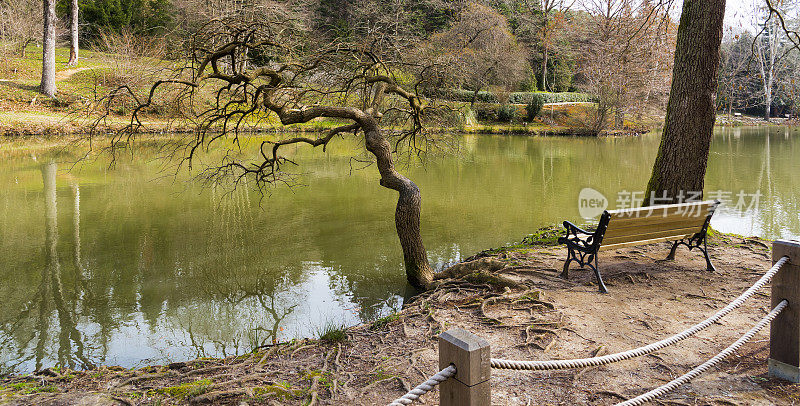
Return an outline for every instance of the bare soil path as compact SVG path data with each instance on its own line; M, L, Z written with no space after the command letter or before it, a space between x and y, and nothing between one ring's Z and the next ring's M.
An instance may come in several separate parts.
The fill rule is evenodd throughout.
M0 404L145 404L384 405L437 371L436 335L451 327L462 327L490 340L493 357L515 359L565 359L617 352L656 341L705 319L744 291L770 267L770 242L732 236L716 236L711 249L718 273L706 272L702 255L681 250L675 262L660 261L668 252L667 243L603 253L599 260L611 294L598 294L590 271L573 271L569 282L556 277L566 255L564 247L538 245L517 247L486 253L471 273L461 279L444 280L438 288L412 300L401 313L348 331L346 340L337 342L300 340L225 359L201 359L132 371L111 367L85 372L45 370L34 376L0 378ZM641 358L595 368L548 372L492 371L492 397L494 405L610 405L645 392L684 373L727 347L768 311L769 286L716 325L677 345ZM652 404L673 405L800 405L800 387L767 377L768 332L762 332L716 369ZM425 405L437 405L439 396L435 391L423 397Z
M79 67L77 68L73 68L57 71L55 78L57 82L66 80L73 76L73 75L82 71L94 69L90 67Z

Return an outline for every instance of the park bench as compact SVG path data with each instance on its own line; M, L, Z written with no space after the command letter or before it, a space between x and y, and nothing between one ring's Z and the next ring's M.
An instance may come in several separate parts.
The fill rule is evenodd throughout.
M567 245L568 255L561 274L561 278L568 278L569 265L573 260L583 267L588 267L594 271L601 292L608 293L599 271L597 259L599 251L611 250L666 241L675 241L666 260L673 260L678 245L685 245L690 251L696 248L703 252L709 272L715 270L708 255L706 239L710 220L720 202L714 200L676 204L651 206L631 209L604 211L598 225L594 231L586 231L568 221L563 222L567 234L558 239L558 243Z

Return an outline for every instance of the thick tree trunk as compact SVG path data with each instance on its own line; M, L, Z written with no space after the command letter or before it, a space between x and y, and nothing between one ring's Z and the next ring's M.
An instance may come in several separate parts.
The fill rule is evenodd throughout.
M673 77L662 139L647 189L645 204L675 202L692 191L702 193L716 112L717 71L719 67L725 0L685 0L678 30Z
M68 67L76 64L78 59L79 45L78 43L79 39L79 27L78 15L79 9L78 0L71 0L70 21L70 55L68 63Z
M378 170L381 176L380 183L384 187L398 191L399 195L395 216L395 224L402 248L408 282L418 288L426 288L433 280L433 271L428 261L427 253L422 240L420 229L421 195L419 188L410 180L395 170L390 144L381 133L376 123L372 119L361 123L365 136L366 148L376 157Z
M55 97L56 90L55 83L55 43L56 39L55 26L56 15L55 14L55 0L43 0L43 43L42 74L41 78L40 91L44 94L50 97Z

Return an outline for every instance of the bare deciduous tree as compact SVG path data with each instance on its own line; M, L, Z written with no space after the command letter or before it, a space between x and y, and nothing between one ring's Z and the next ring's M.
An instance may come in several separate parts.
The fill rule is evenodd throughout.
M421 193L416 184L397 170L394 157L400 152L419 153L425 150L428 140L424 129L426 121L436 119L446 112L433 101L420 97L427 84L424 67L394 66L368 50L316 41L296 21L273 15L268 20L256 23L225 19L217 20L203 27L194 39L192 64L176 71L172 77L155 83L146 97L136 96L129 88L119 89L108 101L128 95L136 99L138 106L132 113L131 125L122 134L130 138L143 127L141 117L154 102L157 94L173 88L181 92L176 98L197 125L196 134L179 150L189 167L201 152L213 143L228 143L229 151L220 164L203 169L204 178L209 180L232 179L236 182L251 178L259 188L278 183L292 184L296 175L286 170L298 164L283 154L287 146L307 145L324 149L339 137L352 136L362 140L380 174L380 185L399 193L395 214L395 225L402 248L408 280L414 286L425 287L432 282L433 274L420 233ZM288 127L321 119L332 120L339 124L317 137L293 136L262 141L256 160L242 159L234 153L239 140L239 131L250 122L275 120L278 125ZM405 84L394 74L404 68ZM422 72L409 79L411 71Z
M462 86L474 92L472 102L474 103L479 91L490 86L498 86L507 91L513 85L520 81L527 65L524 53L509 29L505 18L489 7L469 2L459 15L457 20L448 30L434 35L420 58L434 61L447 74L449 82L456 86Z
M557 32L565 27L564 13L575 5L576 0L521 0L521 4L527 13L523 14L525 21L533 27L535 37L541 49L541 84L540 89L546 91L551 87L547 82L549 57L555 45L555 37Z
M26 47L40 38L41 34L40 28L42 27L40 8L39 2L35 0L0 0L0 33L2 33L3 42L12 47L20 57L24 57Z
M580 33L580 60L581 72L585 81L584 89L598 98L598 107L589 124L595 132L605 131L609 119L613 116L613 126L619 129L623 127L625 114L630 111L641 112L665 97L668 90L672 65L672 52L675 30L672 26L667 10L645 2L641 3L629 0L588 0L584 4L589 16L581 26L585 32Z

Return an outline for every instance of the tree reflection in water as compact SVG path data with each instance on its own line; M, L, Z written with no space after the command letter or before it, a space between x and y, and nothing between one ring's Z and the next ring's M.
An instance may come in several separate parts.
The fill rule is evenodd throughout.
M367 171L349 173L349 160L332 148L317 164L307 188L279 191L262 200L245 185L233 191L153 180L161 175L148 155L119 163L113 171L102 160L77 172L58 171L55 163L37 163L75 159L55 152L40 155L0 153L0 320L0 372L25 372L55 365L79 368L92 363L133 367L198 357L239 354L273 341L312 336L326 320L350 324L379 317L400 308L405 284L401 257L395 255L396 236L384 210L395 196L370 193L374 180ZM520 238L540 226L578 218L575 200L581 188L590 186L604 193L614 205L617 192L641 190L648 174L639 168L651 166L659 137L587 139L467 136L463 155L432 160L424 167L408 169L430 198L422 213L431 261L442 263ZM719 231L787 238L800 236L800 160L800 134L793 128L731 128L717 130L709 163L706 192L720 190L733 192L733 202L722 207L712 224ZM733 209L738 191L763 193L758 210L742 216Z
M5 367L15 371L17 366L33 359L36 370L43 368L45 359L50 358L57 360L58 365L71 368L90 368L95 364L87 357L83 337L77 327L77 289L64 289L62 270L58 252L58 227L56 181L57 163L51 162L41 166L43 183L45 235L44 254L45 260L38 289L16 317L1 324L5 335L14 336L20 333L25 336L19 342L30 343L35 342L35 348L31 355L25 356L25 349L21 346L18 351L19 358ZM35 328L26 334L23 329L35 312ZM76 207L75 221L79 223L79 198L76 192L75 208ZM76 239L75 258L79 263L79 240ZM51 319L54 310L57 322L55 326L51 326ZM51 334L51 327L55 327L56 331Z

